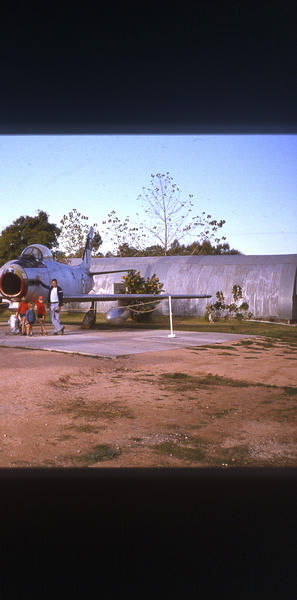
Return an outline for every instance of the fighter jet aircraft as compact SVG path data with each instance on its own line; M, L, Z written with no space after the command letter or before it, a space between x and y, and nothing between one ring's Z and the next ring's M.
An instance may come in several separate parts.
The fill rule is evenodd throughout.
M29 301L42 294L47 301L49 287L54 277L63 290L64 298L64 303L77 302L91 302L91 307L84 319L84 323L92 324L96 318L95 302L104 301L142 300L147 301L153 300L158 302L169 298L176 299L209 298L209 295L202 295L146 294L95 294L89 293L94 286L93 276L102 274L124 272L130 269L96 272L90 270L93 235L93 228L91 228L87 238L82 262L78 265L72 266L54 261L51 251L47 247L40 244L32 244L25 248L19 257L4 264L0 270L0 293L2 297L13 302L24 300ZM116 324L121 322L128 318L129 312L123 305L109 311L106 315L107 320Z

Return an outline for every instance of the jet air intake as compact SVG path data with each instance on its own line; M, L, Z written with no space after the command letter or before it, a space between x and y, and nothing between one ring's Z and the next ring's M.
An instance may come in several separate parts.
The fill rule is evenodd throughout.
M0 292L3 297L15 300L19 300L26 295L27 291L27 276L24 270L18 265L12 265L3 267L0 273Z

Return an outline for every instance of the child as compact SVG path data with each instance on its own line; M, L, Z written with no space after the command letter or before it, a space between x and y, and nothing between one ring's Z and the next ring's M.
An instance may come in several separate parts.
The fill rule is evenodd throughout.
M32 336L33 334L33 332L32 327L35 322L36 316L35 318L34 303L32 302L30 302L28 306L28 310L27 310L25 315L27 330L27 337L28 335Z
M20 333L20 322L19 317L13 314L12 314L9 319L8 322L10 328L11 334L12 332L15 336L16 335Z
M28 302L20 302L19 306L16 312L16 316L20 315L22 331L22 335L26 335L25 326L25 320L26 312L28 309Z
M45 320L46 310L43 296L39 296L38 300L38 302L34 296L33 295L33 300L36 306L37 317L41 328L40 336L44 335L47 336L47 333L44 324Z

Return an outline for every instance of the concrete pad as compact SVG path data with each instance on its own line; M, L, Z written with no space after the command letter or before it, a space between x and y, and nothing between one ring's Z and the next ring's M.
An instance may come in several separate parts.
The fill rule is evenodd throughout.
M170 331L166 330L139 330L95 331L67 328L64 335L42 337L38 335L31 337L10 334L1 327L0 332L0 347L10 347L52 351L102 357L115 357L140 353L153 352L197 346L227 343L233 341L256 337L251 335L237 334L230 334L211 332L193 332L179 331L175 332L175 337L169 337Z

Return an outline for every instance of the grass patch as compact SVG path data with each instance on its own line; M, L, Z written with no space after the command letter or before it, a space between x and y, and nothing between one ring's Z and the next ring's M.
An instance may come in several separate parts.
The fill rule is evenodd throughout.
M209 457L209 463L214 466L223 464L223 463L228 465L233 466L237 465L247 460L250 456L250 449L248 445L243 444L239 445L236 445L229 448L219 447L214 447L214 454Z
M155 374L153 373L142 373L142 377L155 377ZM140 371L135 371L138 372Z
M199 424L195 424L187 425L187 430L190 430L197 431L201 429L205 426L209 424L209 422L208 421L200 420Z
M292 396L293 395L297 395L297 387L287 386L286 385L283 389L286 395Z
M239 340L241 341L235 343L234 346L237 347L245 347L255 351L259 351L274 348L278 346L279 342L278 340L265 337L263 340L256 339L254 340Z
M72 461L81 463L86 466L92 464L103 461L115 459L117 457L121 454L120 450L116 449L108 444L100 444L93 447L89 452L72 457Z
M213 343L215 344L206 344L202 346L192 346L188 348L191 348L193 350L198 350L198 351L202 350L206 350L210 349L214 350L226 350L230 351L231 350L230 346L226 346L222 344L218 343Z
M161 455L171 456L175 458L192 462L199 462L205 460L205 451L200 448L195 448L178 445L173 442L166 441L159 444L154 445L152 448L155 452Z
M66 403L62 406L60 405L58 409L54 409L56 413L60 413L71 414L74 419L82 418L86 418L90 420L105 419L114 420L120 418L128 418L133 419L134 417L130 410L115 402L113 403L102 403L88 402L82 398L77 398L76 400Z
M99 429L103 429L100 427L98 427L98 425L85 424L83 425L73 425L69 426L69 429L76 431L80 433L95 433L95 434L99 433Z
M261 349L265 349L277 347L277 343L273 342L262 342L264 343L259 342L255 342L254 346L257 348Z
M288 422L289 418L292 425L295 423L295 418L297 415L297 406L288 406L286 407L277 409L273 409L273 407L272 406L271 415L275 418L273 419L281 422L283 421Z
M251 348L250 348L246 351L250 354L262 354L262 351L257 349L255 346L255 348L253 347Z
M222 344L218 344L217 347L220 350L225 350L229 352L236 353L237 353L237 352L236 348L235 351L231 345L231 347L227 345L226 346Z
M281 341L297 346L296 335L296 327L291 327L270 323L266 323L259 321L218 321L214 323L206 322L204 318L193 316L189 317L181 316L174 316L174 330L179 331L208 332L233 333L248 335L254 335L258 337L269 338L270 340ZM102 330L140 330L144 329L169 330L169 316L153 313L151 321L142 323L133 321L130 319L123 323L120 328L106 321L104 314L97 313L95 329ZM72 312L62 311L61 320L64 325L81 325L84 317L86 313L80 312ZM0 322L7 323L12 311L7 310L0 313ZM49 316L47 313L46 323L49 323ZM215 346L208 346L212 348Z
M160 375L160 377L163 384L164 380L171 384L178 383L186 384L185 385L184 389L193 389L193 387L216 386L246 387L253 385L245 381L233 379L217 375L209 374L205 376L193 376L180 372L174 373L164 373ZM178 389L180 390L180 386Z
M191 350L193 353L197 353L197 351L205 351L209 349L207 348L206 348L202 346L200 347L194 347L196 349L192 350L193 346L192 348L191 346ZM188 349L190 349L189 347Z
M49 459L45 459L44 461L40 463L36 463L33 465L32 466L40 468L56 467L59 460L57 459L53 460Z
M57 436L57 440L62 441L66 441L74 438L74 436L69 434L63 434L58 437Z
M55 381L50 382L51 386L65 390L73 388L83 388L90 385L94 384L94 380L86 375L82 376L80 375L75 378L70 375L64 375L60 377Z
M292 396L297 394L297 387L289 386L283 386L271 385L258 382L259 383L252 382L252 383L242 380L237 380L217 375L209 374L205 376L194 376L179 372L174 373L164 373L159 376L159 380L162 385L166 381L170 388L178 392L192 391L201 388L205 388L213 386L222 386L239 388L258 387L282 391L286 394ZM247 358L252 359L255 357L246 357Z
M219 343L215 343L217 344L209 345L210 344L203 346L203 348L210 349L227 350L225 351L233 352L233 346L231 347L228 345L224 345ZM237 351L235 348L234 353L238 352Z
M167 373L161 374L162 377L167 378L171 380L183 380L192 377L187 374L182 372L177 372L175 373Z
M213 418L221 418L227 416L235 410L236 409L230 408L228 409L224 409L215 413L212 415L210 416Z

